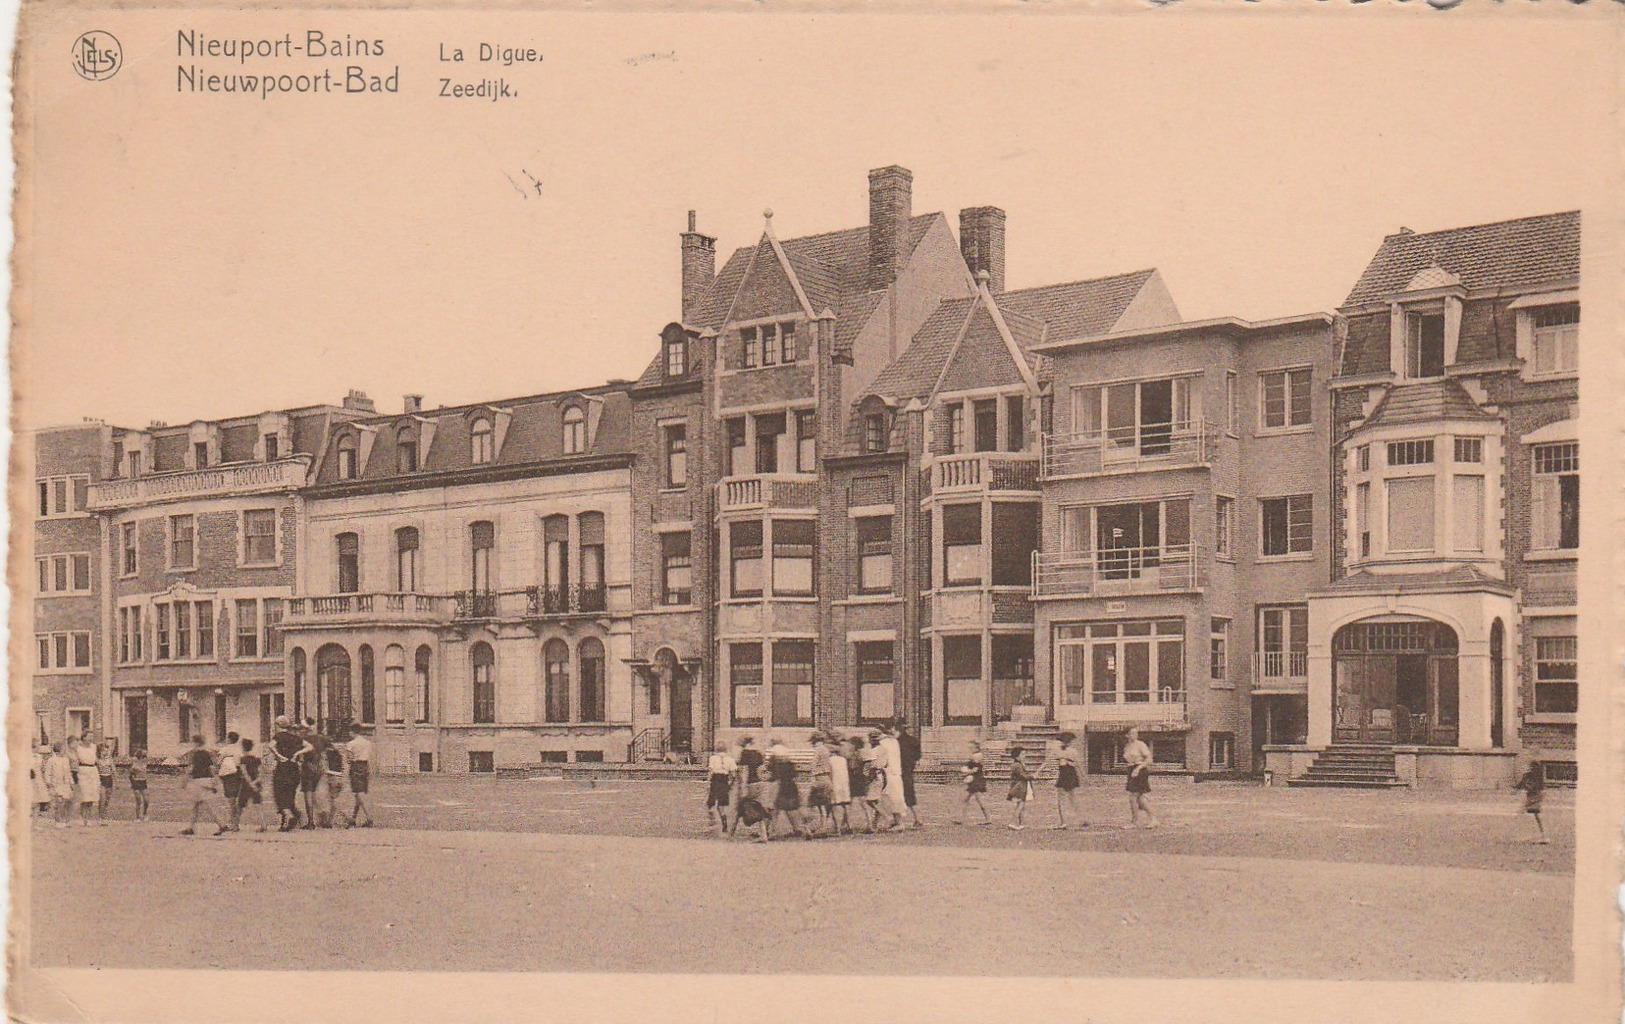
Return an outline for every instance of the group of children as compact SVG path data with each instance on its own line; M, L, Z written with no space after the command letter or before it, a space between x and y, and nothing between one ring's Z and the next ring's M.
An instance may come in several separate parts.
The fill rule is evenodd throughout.
M114 763L112 746L109 742L95 743L87 729L79 737L52 745L42 744L35 749L30 766L31 796L39 817L49 817L58 828L67 828L72 820L72 807L77 803L80 815L79 824L89 826L92 822L92 808L96 822L104 825L113 787ZM146 780L143 766L138 796L138 814L144 815Z

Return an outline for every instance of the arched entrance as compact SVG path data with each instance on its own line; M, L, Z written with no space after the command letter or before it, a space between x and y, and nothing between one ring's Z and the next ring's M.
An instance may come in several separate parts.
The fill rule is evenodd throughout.
M331 734L337 726L349 724L352 720L352 705L350 688L351 660L345 648L336 644L328 644L319 649L316 656L317 690L317 703L316 716L320 730Z
M1416 616L1386 616L1352 623L1339 629L1333 637L1334 703L1333 708L1333 742L1456 746L1459 732L1459 694L1458 639L1454 630L1440 622Z
M693 742L692 697L693 677L670 648L662 648L656 652L653 661L654 685L665 692L668 702L669 739L668 749L674 752L687 754L692 752Z

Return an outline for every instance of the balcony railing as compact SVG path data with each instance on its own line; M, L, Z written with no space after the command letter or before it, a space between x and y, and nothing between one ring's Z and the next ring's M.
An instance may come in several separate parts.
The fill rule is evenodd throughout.
M1045 479L1076 477L1116 472L1126 472L1208 465L1213 461L1219 441L1225 436L1221 429L1206 420L1161 424L1143 424L1136 427L1111 428L1070 434L1048 434L1044 439L1042 472Z
M91 484L88 497L88 507L92 510L106 510L164 500L174 500L222 494L254 494L294 489L305 485L310 461L308 456L301 455L273 462L232 464L191 471L160 473L131 478L108 480Z
M979 452L938 457L934 460L931 487L934 492L975 491L1038 491L1040 458L1033 454L1010 452Z
M1260 653L1260 664L1261 676L1264 682L1278 682L1307 676L1307 650L1286 651L1280 650L1265 650Z
M1078 597L1148 594L1200 590L1207 582L1203 548L1188 545L1110 549L1091 552L1035 552L1033 558L1033 597Z
M450 609L447 599L437 594L391 593L353 593L293 598L289 601L285 622L290 625L302 622L311 623L345 620L411 621L442 621L449 617Z
M775 474L759 474L724 479L720 484L722 509L727 510L754 508L813 508L816 503L816 483L806 476Z
M1187 720L1186 692L1166 689L1158 691L1116 692L1089 694L1084 702L1061 704L1056 717L1061 720L1106 723L1163 725L1184 724Z
M484 618L497 618L499 593L490 591L458 591L453 596L454 608L453 617L459 619Z
M525 614L531 617L602 612L607 608L607 598L605 586L593 585L542 587L530 587L525 590L526 601Z

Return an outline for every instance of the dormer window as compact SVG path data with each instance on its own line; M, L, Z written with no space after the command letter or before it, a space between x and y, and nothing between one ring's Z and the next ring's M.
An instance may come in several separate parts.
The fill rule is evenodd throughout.
M263 436L264 459L268 462L277 460L280 456L279 445L279 435L274 433L270 433Z
M572 406L563 413L563 449L566 454L580 454L584 452L587 444L586 431L586 415L580 407Z
M665 341L665 376L674 378L686 375L687 369L687 349L686 338L673 338Z
M471 462L476 465L483 465L492 462L494 458L494 434L491 421L483 416L473 420L470 433L471 441Z
M194 461L196 469L204 469L208 467L209 463L209 447L207 442L195 442L193 446L194 452Z
M864 452L870 454L886 452L888 445L888 433L885 413L871 413L864 418Z
M340 479L347 480L355 479L358 475L358 458L355 435L345 434L340 437L337 443L338 463L338 475Z
M397 434L397 471L402 474L417 472L418 466L417 435L414 429L408 426L400 428Z
M1441 313L1411 313L1406 316L1405 372L1407 377L1413 379L1443 376L1445 361L1445 315Z
M1545 375L1578 372L1578 343L1579 307L1578 302L1534 309L1530 312L1531 332L1531 372L1536 375Z

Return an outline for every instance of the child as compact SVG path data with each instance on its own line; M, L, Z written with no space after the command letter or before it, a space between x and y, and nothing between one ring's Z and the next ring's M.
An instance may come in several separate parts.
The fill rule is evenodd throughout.
M147 794L148 776L148 763L146 750L138 748L133 751L128 771L130 783L135 805L135 821L147 821L149 805Z
M1546 834L1540 816L1545 785L1543 767L1538 763L1532 763L1513 788L1525 791L1525 811L1532 816L1537 828L1537 837L1531 842L1537 845L1548 845L1550 841Z
M808 809L816 809L819 817L819 830L831 835L837 834L832 808L832 775L831 758L822 732L815 732L810 739L814 755L807 801ZM808 827L811 831L813 827L809 821Z
M52 801L56 828L68 828L71 813L71 804L74 793L74 767L67 755L66 741L56 743L51 756L46 763L45 774Z
M731 796L733 779L738 764L727 751L727 743L719 739L714 746L714 752L709 756L707 765L709 776L706 810L708 823L707 833L711 826L720 824L720 834L726 835L728 831L727 811Z
M865 822L866 831L873 833L873 820L869 812L868 783L868 771L864 755L865 746L862 737L851 737L848 742L848 752L845 758L848 772L848 779L851 801L858 806Z
M107 814L113 790L114 774L113 744L105 739L98 747L96 764L99 784L98 821L103 825L107 825Z
M801 811L802 801L796 777L796 765L789 755L788 749L776 740L770 740L767 766L769 778L774 784L773 815L766 824L766 832L760 841L766 842L779 813L784 814L794 835L811 840L811 834L804 829Z
M991 826L992 822L982 799L982 794L987 792L985 765L980 743L972 740L971 749L961 773L965 787L965 791L960 818L955 819L955 824L963 824L970 805L973 800L985 819L977 824L981 826Z
M256 753L253 739L243 738L241 742L241 756L239 760L239 771L241 779L236 798L231 808L231 831L240 831L240 823L243 811L250 803L258 807L258 832L267 832L267 827L259 777L262 761Z
M1058 737L1061 747L1058 757L1059 765L1055 786L1058 820L1054 828L1058 830L1065 830L1069 827L1067 823L1066 808L1070 807L1074 818L1081 827L1087 828L1087 822L1082 821L1077 808L1076 791L1081 783L1078 768L1078 753L1075 745L1076 735L1069 732L1061 732Z
M45 763L50 754L50 747L41 743L34 749L30 769L31 797L39 817L43 818L49 815L51 808L51 794L45 778Z
M1013 746L1010 750L1011 762L1011 781L1007 799L1015 804L1013 818L1007 827L1012 830L1023 830L1025 805L1034 797L1033 778L1022 758L1022 749Z
M851 834L849 811L852 799L851 786L851 772L844 754L846 747L832 737L829 742L828 749L830 769L831 795L831 825L841 833ZM835 823L838 816L839 824Z
M87 728L72 749L80 812L80 823L88 827L91 823L91 815L100 798L100 785L97 765L98 747L90 737L90 732Z
M218 790L218 784L215 776L216 764L216 753L204 747L204 740L202 734L195 734L192 738L192 746L181 758L186 773L185 794L191 806L191 817L188 825L180 834L189 836L194 835L200 813L206 814L216 825L216 837L229 831L214 810L214 798Z

